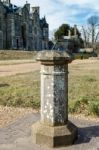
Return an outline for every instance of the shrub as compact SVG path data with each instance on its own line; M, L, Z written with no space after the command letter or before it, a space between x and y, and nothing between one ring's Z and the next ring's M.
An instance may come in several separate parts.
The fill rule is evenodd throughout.
M85 96L86 97L82 97L78 100L74 101L70 101L69 104L69 112L72 113L81 113L87 115L92 115L99 116L99 100L97 99Z
M91 76L85 75L87 76L83 76L84 80L88 82L96 82L97 81L95 77L96 76Z
M69 106L69 112L72 113L83 113L85 111L86 107L88 104L89 99L86 97L81 97L80 99L73 102L70 101Z
M74 59L89 59L87 58L92 57L92 53L75 53L74 55Z
M94 100L90 102L89 105L89 111L91 115L93 114L94 115L99 116L99 100Z

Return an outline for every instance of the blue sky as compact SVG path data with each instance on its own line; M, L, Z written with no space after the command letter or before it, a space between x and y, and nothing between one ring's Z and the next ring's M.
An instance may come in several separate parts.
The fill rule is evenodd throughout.
M72 25L77 24L79 26L86 23L87 18L92 15L98 15L99 13L99 0L29 0L27 1L31 4L31 8L33 6L40 6L40 13L42 18L45 15L49 24L50 30L51 31L58 28L62 23L67 23ZM23 4L26 3L26 1L22 0L11 0L11 2L19 6L25 5Z

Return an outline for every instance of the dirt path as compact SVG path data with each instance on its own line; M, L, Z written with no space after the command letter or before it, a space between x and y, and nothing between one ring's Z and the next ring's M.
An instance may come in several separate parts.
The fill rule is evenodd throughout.
M35 71L40 69L40 64L36 62L37 63L27 63L23 64L9 65L1 65L0 68L0 76L4 76L17 75L15 74L30 72Z
M40 63L36 62L33 63L31 62L26 61L28 62L24 61L26 62L23 61L23 63L21 61L15 60L14 60L11 65L10 63L9 65L9 60L8 62L8 66L6 61L6 65L2 65L2 61L0 61L0 76L4 76L17 75L15 74L30 72L35 71L40 69ZM90 64L94 64L93 65L97 63L99 63L99 60L93 60L87 59L89 60L75 60L69 65L73 66L71 65L84 64L88 64L86 65ZM14 63L15 63L17 64L13 64L14 61ZM23 64L19 64L20 63L21 63ZM4 61L3 62L4 64Z

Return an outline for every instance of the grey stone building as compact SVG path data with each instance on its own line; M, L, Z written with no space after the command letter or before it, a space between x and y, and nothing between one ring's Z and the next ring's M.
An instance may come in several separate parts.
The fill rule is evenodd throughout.
M32 7L32 9L31 10L30 5L27 1L26 3L23 7L19 7L15 5L12 4L10 0L4 0L2 1L0 0L0 49L16 49L33 50L37 50L48 49L49 33L49 26L47 22L45 17L41 19L40 18L40 8L38 7Z

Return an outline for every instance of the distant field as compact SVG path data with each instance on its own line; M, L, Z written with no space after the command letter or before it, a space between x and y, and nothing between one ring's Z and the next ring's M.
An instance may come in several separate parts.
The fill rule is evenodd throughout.
M85 59L84 61L76 61L73 63L69 65L69 112L72 113L88 115L92 115L99 116L99 61L91 61L91 60L86 63ZM40 76L39 71L35 71L37 72L26 73L22 74L18 74L14 76L4 77L0 77L0 105L6 106L23 107L30 107L38 109L40 106Z
M29 52L31 51L22 51L8 50L0 50L0 60L20 60L24 59L22 60L27 59L33 59L35 57L36 53L35 51Z

